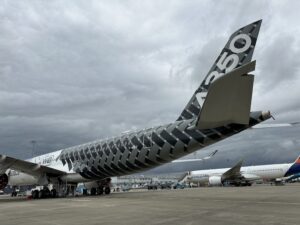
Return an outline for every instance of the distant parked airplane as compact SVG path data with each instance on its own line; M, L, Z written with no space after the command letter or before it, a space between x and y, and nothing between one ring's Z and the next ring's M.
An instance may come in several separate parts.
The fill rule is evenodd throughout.
M51 192L47 189L32 191L33 198L48 196L55 196L62 186L67 183L75 185L80 182L94 182L94 186L91 190L91 195L110 193L110 177L119 176L140 172L174 160L202 148L231 136L270 118L270 112L264 112L260 111L250 112L254 76L248 73L255 69L255 61L251 61L261 24L260 20L239 29L233 33L205 78L188 103L176 121L152 128L124 133L117 137L102 140L98 140L84 144L60 150L33 158L26 161L6 156L0 154L0 190L8 184L13 185L35 184L42 185L54 184Z
M241 167L242 161L238 162L234 167L230 168L204 170L191 171L187 176L187 180L193 182L207 183L212 186L220 186L224 184L230 184L238 186L250 186L254 181L263 179L267 180L276 181L276 179L284 178L287 179L294 177L299 176L300 170L300 155L293 163L277 164L263 165L253 166Z

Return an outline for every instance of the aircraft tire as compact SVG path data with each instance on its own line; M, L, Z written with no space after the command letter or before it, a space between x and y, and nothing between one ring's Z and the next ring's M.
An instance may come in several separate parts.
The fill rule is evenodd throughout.
M105 187L105 190L104 191L106 195L108 195L112 192L111 191L110 187Z
M45 194L44 195L44 190L40 190L38 193L38 198L40 199L44 198Z
M38 199L39 197L39 191L38 190L34 190L33 192L32 190L32 198L34 199Z
M96 188L91 188L91 195L94 196L96 195Z
M103 195L104 192L103 187L104 186L101 186L97 188L97 194L99 195Z
M55 198L57 195L56 189L52 189L50 193L50 196L53 198Z
M42 197L46 198L51 197L51 193L49 189L48 188L43 190L43 194L44 196Z

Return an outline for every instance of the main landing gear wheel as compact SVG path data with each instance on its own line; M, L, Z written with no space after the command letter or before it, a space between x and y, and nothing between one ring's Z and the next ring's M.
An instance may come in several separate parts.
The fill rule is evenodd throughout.
M44 195L44 190L40 190L38 193L38 198L40 199L44 198L45 194Z
M96 188L91 188L91 195L94 196L96 195Z
M32 198L34 199L38 199L39 197L39 191L38 190L34 190L33 192L32 190Z
M104 191L106 195L110 194L111 192L111 191L110 187L105 187L105 190Z
M103 187L104 186L101 186L97 188L97 194L99 195L103 195L104 192Z
M50 192L50 196L53 198L55 198L57 194L56 189L52 189Z

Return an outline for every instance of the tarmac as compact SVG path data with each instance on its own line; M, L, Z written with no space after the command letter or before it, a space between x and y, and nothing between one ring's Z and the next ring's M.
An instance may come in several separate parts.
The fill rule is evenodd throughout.
M151 191L145 190L120 193L113 193L107 196L92 196L35 200L29 200L22 198L16 198L0 197L0 225L18 224L27 225L57 225L124 224L147 225L154 224L191 225L198 224L213 225L222 224L277 224L299 224L300 218L300 184L290 184L282 186L274 186L258 185L250 187L229 187L197 188L178 190L163 190Z

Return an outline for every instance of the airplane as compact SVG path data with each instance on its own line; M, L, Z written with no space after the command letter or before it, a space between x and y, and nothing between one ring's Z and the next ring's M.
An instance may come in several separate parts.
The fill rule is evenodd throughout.
M292 163L276 164L262 165L241 167L243 160L239 161L236 165L231 168L213 169L207 170L203 170L191 171L187 176L186 180L190 182L207 183L211 186L221 186L225 184L233 185L238 186L250 186L255 181L259 180L282 181L294 177L300 173L300 156L298 156L296 160Z
M252 57L256 43L262 20L259 20L239 29L231 35L225 46L200 85L196 90L178 118L173 122L151 128L122 133L121 135L107 139L97 140L76 146L63 149L26 160L22 160L0 154L0 190L7 185L34 185L46 186L40 190L35 190L31 193L33 198L42 198L46 196L56 197L62 186L67 185L81 183L91 184L91 195L111 193L110 187L111 177L138 173L172 161L231 136L270 118L270 111L250 111L251 105L254 75L248 73L255 70L256 61L252 61ZM50 183L53 187L51 191L45 187Z

